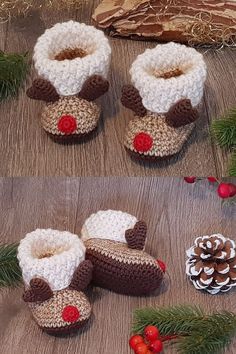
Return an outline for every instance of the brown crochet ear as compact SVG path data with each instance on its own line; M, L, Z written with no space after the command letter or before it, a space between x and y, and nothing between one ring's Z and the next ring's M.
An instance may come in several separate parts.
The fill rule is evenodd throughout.
M74 273L72 280L69 287L71 289L81 291L85 290L91 281L92 279L93 264L88 260L84 260L78 267Z
M60 97L57 92L53 85L48 81L40 78L39 78L35 80L34 80L31 87L28 89L26 93L29 98L37 100L41 100L47 102L56 102Z
M135 225L133 229L130 229L126 230L125 235L126 240L128 244L128 247L133 249L142 250L144 249L147 233L147 226L145 222L143 221L138 221Z
M26 302L42 302L47 300L53 296L53 293L48 283L42 279L38 278L33 278L30 282L30 288L24 292L23 296L23 300Z
M199 114L197 109L192 107L191 101L188 99L183 99L170 108L166 115L166 121L168 125L177 128L191 123L195 121L199 118Z
M79 97L84 99L88 101L93 101L95 100L106 93L109 89L109 82L101 76L97 75L92 76L86 80L79 94Z
M124 85L122 89L122 93L121 102L126 108L130 109L137 115L141 117L145 116L147 112L146 108L143 106L142 99L140 95L138 90L132 85Z

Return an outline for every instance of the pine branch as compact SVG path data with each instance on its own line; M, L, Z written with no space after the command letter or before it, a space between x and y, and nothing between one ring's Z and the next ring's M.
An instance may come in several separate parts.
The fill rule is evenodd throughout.
M177 307L163 308L159 308L155 309L153 308L149 308L139 309L135 311L134 316L133 333L142 333L147 325L152 325L157 326L163 335L180 334L186 334L193 328L203 319L204 315L201 309L197 307L185 306L175 306Z
M222 147L230 148L236 146L236 108L230 110L228 114L224 117L221 118L223 119L213 121L211 129L213 136L218 144Z
M18 94L19 90L26 78L29 70L27 59L27 54L8 54L0 51L0 101L9 97L15 96Z
M133 332L136 333L143 334L144 328L148 325L153 325L159 328L161 336L174 336L178 353L183 354L214 354L221 353L224 349L230 345L232 339L236 334L236 315L228 312L216 313L212 315L205 315L203 311L198 307L184 306L175 306L177 307L155 309L151 308L136 310L134 316Z
M18 263L17 256L17 252L18 244L11 244L7 245L0 245L0 288L3 287L12 286L16 286L20 283L22 275L21 274L21 270Z

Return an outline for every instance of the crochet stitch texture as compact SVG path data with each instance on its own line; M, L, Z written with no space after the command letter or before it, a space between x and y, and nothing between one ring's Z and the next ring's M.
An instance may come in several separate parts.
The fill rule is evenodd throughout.
M50 81L56 89L59 95L64 96L69 96L78 94L87 78L95 74L100 75L106 78L110 64L111 50L108 40L102 31L98 30L94 27L73 21L69 21L64 23L59 23L49 29L47 29L43 35L39 37L34 49L34 54L33 58L35 63L35 67L39 75L43 78ZM88 54L82 57L77 57L71 60L54 60L60 53L68 49L74 50L80 48Z
M169 42L171 43L157 45L154 49L147 49L143 54L139 55L133 63L130 70L131 78L133 84L140 93L144 107L151 112L160 113L165 113L177 102L185 98L190 99L193 107L197 106L201 101L203 94L204 83L206 78L206 65L201 54L194 49L177 43ZM172 72L178 68L182 74L175 76L165 78L163 74Z
M85 222L82 228L81 235L86 247L86 259L90 261L93 265L93 283L99 286L119 293L137 296L142 295L146 295L156 290L159 286L163 278L164 274L156 259L144 251L147 232L147 227L145 222L136 220L137 218L125 212L112 210L100 211L90 216Z
M23 280L28 287L32 278L41 278L46 281L47 281L53 291L68 288L75 270L78 266L85 258L85 246L78 236L66 231L60 231L49 229L39 229L27 234L18 247L18 258L20 266L22 270Z
M105 211L99 211L91 215L85 222L82 228L81 233L82 240L85 241L91 239L91 238L108 239L115 241L122 242L126 243L125 234L126 230L134 227L135 223L137 222L137 218L127 213L121 211L111 210L107 210Z

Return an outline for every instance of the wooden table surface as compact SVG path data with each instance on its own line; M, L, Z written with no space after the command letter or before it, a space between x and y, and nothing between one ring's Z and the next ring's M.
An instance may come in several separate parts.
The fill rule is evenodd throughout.
M204 176L209 175L226 176L229 159L229 154L216 147L209 136L209 126L210 122L236 104L236 72L235 68L236 52L229 49L216 52L210 51L204 53L209 73L203 102L201 110L201 118L197 123L197 127L181 153L165 161L157 163L150 163L136 162L130 159L123 147L124 132L128 122L133 116L132 112L122 107L119 100L122 85L130 82L129 71L130 66L134 59L147 48L155 47L155 42L140 42L118 39L110 39L113 52L111 68L109 78L111 85L111 91L101 101L103 108L103 116L100 122L98 133L94 139L87 143L73 146L61 146L53 143L40 127L40 114L43 104L35 101L30 101L22 90L18 99L2 103L0 109L1 122L0 137L0 151L1 157L0 176L96 176L123 175L127 176L192 175ZM100 1L84 1L80 10L53 12L48 11L41 16L39 13L33 13L25 19L12 20L11 24L0 24L0 48L7 51L29 51L31 56L37 38L49 27L58 22L72 19L91 24L91 15L95 7ZM28 83L28 87L35 75L33 71Z
M61 230L68 230L79 235L83 223L90 214L101 209L119 209L130 213L148 222L148 236L146 248L152 255L166 262L168 270L163 284L158 295L147 297L132 297L120 295L98 288L91 288L88 294L93 305L93 318L83 332L75 336L64 338L55 338L41 332L31 318L30 313L21 299L22 288L0 291L0 317L1 321L0 332L1 353L8 354L42 354L65 353L95 354L129 354L128 340L130 332L133 309L148 306L164 306L180 304L190 304L201 305L207 312L227 310L236 312L236 289L224 295L211 295L197 291L185 276L185 250L191 246L197 236L216 232L235 239L236 222L235 217L235 207L222 208L219 199L207 182L201 182L195 186L184 183L182 179L174 178L88 178L26 178L0 179L0 232L1 242L16 242L36 228L53 228ZM235 354L235 346L232 345L225 353ZM175 354L175 350L166 349L164 354Z

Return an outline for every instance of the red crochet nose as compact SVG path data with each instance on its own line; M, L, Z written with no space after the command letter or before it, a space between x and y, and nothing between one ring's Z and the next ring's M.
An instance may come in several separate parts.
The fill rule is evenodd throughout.
M68 134L72 134L77 128L77 124L76 120L73 116L69 115L63 115L58 122L58 130L63 133Z
M65 307L62 312L62 317L65 322L69 322L72 323L77 322L78 318L79 320L80 314L78 308L74 306L69 305Z
M159 260L157 260L157 262L159 266L164 273L166 272L166 265L163 261Z
M153 140L152 138L149 134L142 132L138 134L137 134L134 139L133 141L133 145L135 149L139 152L145 152L149 151L152 147L153 145Z

